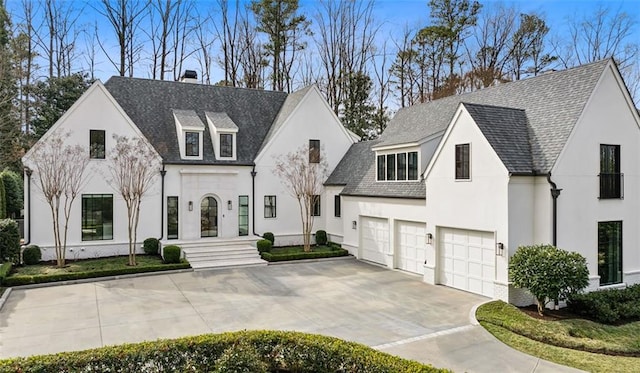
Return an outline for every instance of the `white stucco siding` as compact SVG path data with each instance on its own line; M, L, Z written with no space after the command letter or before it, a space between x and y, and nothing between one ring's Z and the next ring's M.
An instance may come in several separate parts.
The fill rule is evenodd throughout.
M552 170L552 179L562 191L558 201L558 246L565 249L579 252L587 258L589 270L595 284L597 284L598 267L597 266L598 222L617 220L623 221L623 282L640 282L640 252L636 249L640 238L638 214L640 182L640 133L633 110L635 110L627 98L622 82L611 67L605 71L581 117L575 126L565 147ZM600 144L620 145L620 170L624 175L624 199L599 199Z
M509 231L508 252L508 256L513 255L518 247L522 245L530 245L535 243L535 178L527 176L512 176L509 181L508 194L509 203L508 214L509 218L508 227Z
M325 224L325 228L330 238L333 242L342 243L343 239L343 226L344 220L343 216L344 206L341 198L340 215L342 216L336 217L335 214L335 206L334 204L336 196L339 196L343 188L342 186L326 186L325 188L323 209L326 213L324 220Z
M128 253L127 212L124 202L117 191L109 184L110 173L108 169L108 159L91 159L86 172L87 181L73 204L70 217L67 244L67 258L83 258ZM105 130L105 146L107 158L114 145L113 134L132 138L140 135L137 129L132 127L128 119L115 103L100 82L96 82L70 109L40 141L45 141L49 133L56 131L69 134L64 143L70 145L79 145L88 149L89 145L89 130ZM82 241L82 194L113 194L113 240ZM53 235L50 209L38 186L37 174L34 170L31 186L31 217L27 216L26 222L31 221L31 234L30 243L38 245L43 249L43 260L54 259L55 255L53 248ZM160 207L159 203L160 187L158 174L155 185L147 192L142 201L138 234L139 243L147 237L160 237ZM28 153L23 160L26 165L34 169Z
M496 281L503 285L507 282L507 252L512 249L509 246L509 173L470 115L461 107L457 112L427 171L426 182L426 212L427 232L433 234L434 238L432 245L427 245L425 282L436 283L439 270L437 263L440 248L438 246L438 228L453 228L486 232L494 232L496 242L502 242L505 246L505 255L495 257ZM455 180L455 145L470 143L470 180Z

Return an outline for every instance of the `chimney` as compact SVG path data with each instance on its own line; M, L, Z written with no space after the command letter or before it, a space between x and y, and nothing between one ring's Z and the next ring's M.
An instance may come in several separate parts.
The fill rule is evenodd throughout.
M197 72L194 70L185 70L183 74L180 78L180 82L193 83L199 83L198 81Z

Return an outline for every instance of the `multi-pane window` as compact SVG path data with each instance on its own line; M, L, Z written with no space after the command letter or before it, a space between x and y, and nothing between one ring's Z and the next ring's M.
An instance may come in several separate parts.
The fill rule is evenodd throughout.
M314 195L311 202L312 203L311 210L311 216L321 216L321 196L319 195Z
M459 144L455 146L455 178L459 180L466 180L470 179L470 144Z
M418 153L416 152L409 152L408 155L408 180L418 180Z
M418 180L418 152L414 151L415 152L404 152L377 156L377 167L376 180L381 181L389 180L391 181L396 180L400 181L409 180Z
M220 157L233 157L233 135L231 134L220 134Z
M336 217L340 217L341 215L341 200L339 195L335 195L337 196L334 196L334 216Z
M82 196L82 241L105 240L113 239L113 195L109 194L87 194Z
M309 140L309 163L319 163L320 161L320 140Z
M167 239L178 239L178 220L179 219L178 214L178 196L167 196Z
M386 179L389 180L395 180L396 162L396 154L387 154L386 158L387 166Z
M618 284L622 282L622 221L598 222L598 274L600 277L600 285Z
M249 232L249 197L245 195L241 195L243 196L239 196L239 208L238 212L239 226L239 236L247 236Z
M105 130L90 130L90 159L105 159Z
M600 172L599 176L600 186L600 199L606 199L623 198L623 176L620 171L620 145L608 145L600 144Z
M264 199L264 217L267 218L275 218L276 216L276 197L275 195L271 195L269 196L265 196Z
M185 132L185 156L199 156L199 132Z
M397 168L396 177L397 180L406 180L406 153L398 153L396 157Z
M378 155L377 158L377 180L382 181L386 180L386 156L384 155Z

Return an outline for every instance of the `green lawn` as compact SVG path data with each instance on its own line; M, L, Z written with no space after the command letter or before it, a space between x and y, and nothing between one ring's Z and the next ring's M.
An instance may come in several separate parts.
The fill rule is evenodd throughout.
M493 301L478 308L476 315L481 324L497 338L511 347L532 355L561 364L589 371L606 372L626 372L637 371L640 366L640 321L618 326L605 325L582 319L564 319L552 321L533 319L513 306L500 301Z
M100 271L115 270L126 268L131 268L128 264L128 256L120 256L118 257L101 258L71 261L67 261L66 266L62 268L55 267L55 264L39 264L20 267L15 266L12 275L50 275L67 273ZM137 267L157 266L163 264L161 257L157 256L140 255L136 255Z

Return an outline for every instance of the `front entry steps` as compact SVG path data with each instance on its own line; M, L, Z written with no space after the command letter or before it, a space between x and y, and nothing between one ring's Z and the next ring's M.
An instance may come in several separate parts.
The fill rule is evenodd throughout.
M182 247L186 259L194 270L199 270L219 268L256 266L266 266L267 262L261 259L254 242L259 238L215 239L205 239L179 243L174 243Z

